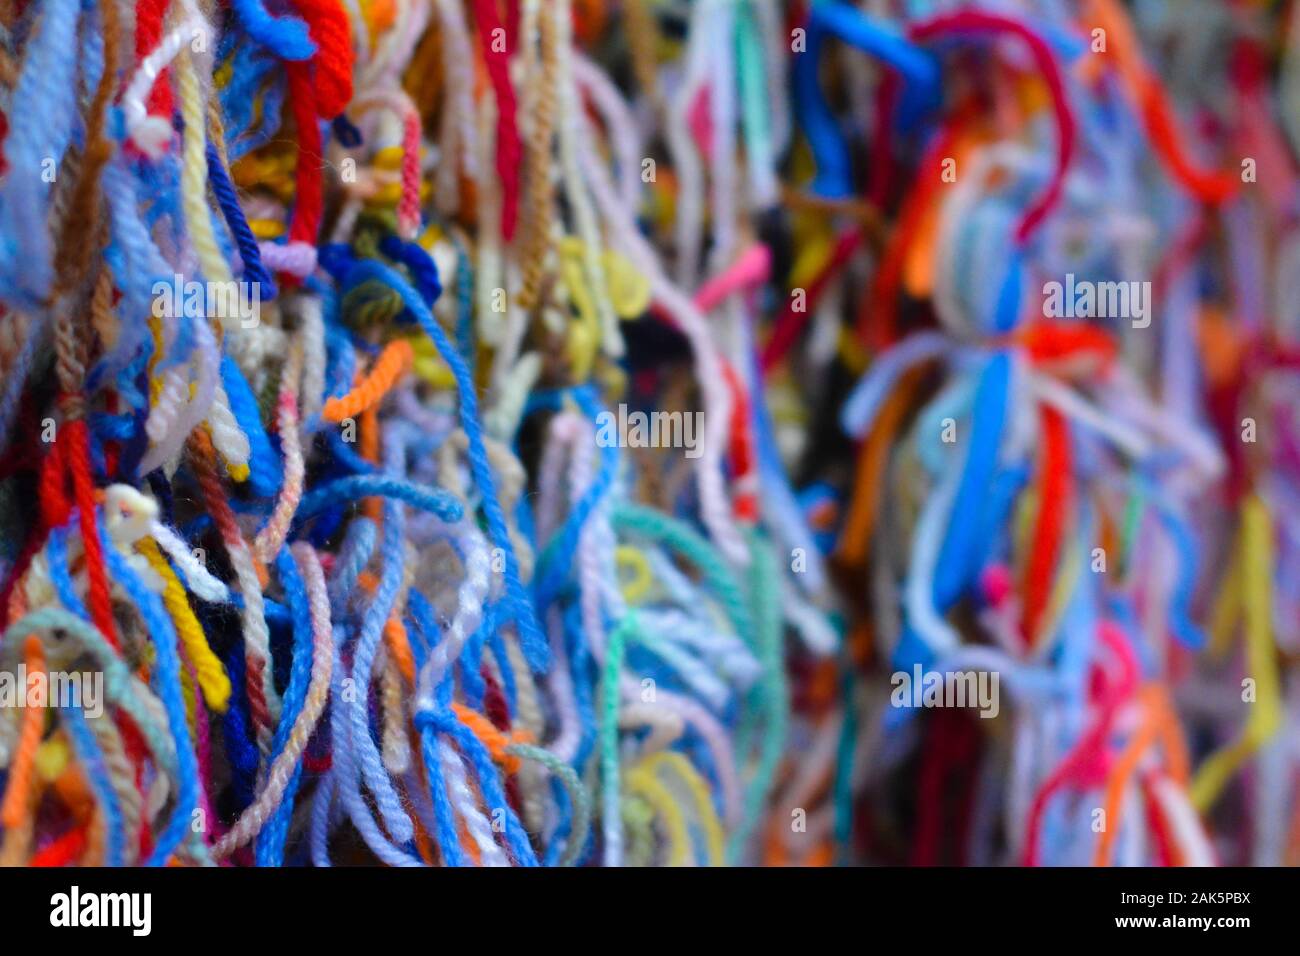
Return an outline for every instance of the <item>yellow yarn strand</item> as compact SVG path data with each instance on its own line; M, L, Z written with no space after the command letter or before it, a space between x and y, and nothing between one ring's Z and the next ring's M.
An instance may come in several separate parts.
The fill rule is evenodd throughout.
M1215 752L1198 769L1190 789L1193 805L1202 812L1212 806L1235 772L1280 729L1282 722L1279 675L1273 649L1272 621L1272 569L1274 562L1271 515L1259 496L1253 495L1242 506L1240 573L1234 576L1242 585L1240 605L1244 624L1248 677L1255 681L1255 700L1248 703L1250 711L1244 732L1239 739Z
M645 759L641 764L649 770L656 773L663 769L676 776L689 793L696 807L699 822L704 834L709 866L720 866L724 864L725 841L723 828L710 795L709 786L697 770L683 754L671 751L662 751Z
M646 767L643 763L627 771L625 780L629 791L642 796L663 822L668 850L667 866L687 866L692 862L690 830L680 807L667 787Z
M223 664L210 648L203 631L192 610L184 588L152 539L144 538L137 543L137 550L145 556L153 570L161 576L164 582L163 602L174 623L181 642L194 668L205 702L214 712L225 713L231 692L231 684Z

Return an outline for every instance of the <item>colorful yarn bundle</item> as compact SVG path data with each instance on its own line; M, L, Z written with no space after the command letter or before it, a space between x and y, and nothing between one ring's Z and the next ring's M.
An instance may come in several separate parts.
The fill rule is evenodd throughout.
M0 863L160 865L1282 864L1300 857L1296 663L1300 649L1299 268L1300 8L1271 2L832 0L282 0L10 0L0 50Z

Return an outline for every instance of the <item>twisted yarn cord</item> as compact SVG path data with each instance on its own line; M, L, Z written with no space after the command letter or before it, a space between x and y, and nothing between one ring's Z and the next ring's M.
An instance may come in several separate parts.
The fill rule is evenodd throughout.
M317 596L311 603L312 646L310 682L303 708L296 718L284 747L276 757L265 777L264 787L253 804L244 810L239 819L214 846L213 853L218 858L227 856L258 833L278 804L296 767L297 762L325 708L333 661L332 634L328 605L321 599L324 594L324 580L319 561L313 549L305 544L297 544L292 550L303 575L310 578L309 592Z
M538 13L539 51L542 65L540 83L531 90L532 97L529 112L530 125L527 138L526 169L526 187L528 211L525 227L526 251L522 267L522 284L518 297L520 307L528 311L536 307L550 243L553 195L552 182L552 148L558 92L557 45L558 40L555 19L559 14L556 3L542 4Z

